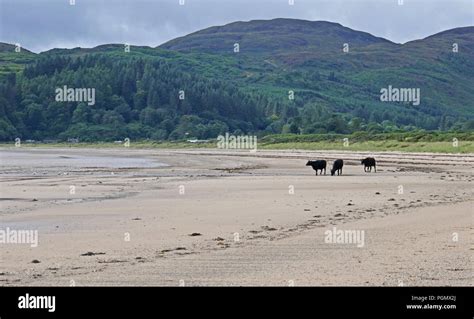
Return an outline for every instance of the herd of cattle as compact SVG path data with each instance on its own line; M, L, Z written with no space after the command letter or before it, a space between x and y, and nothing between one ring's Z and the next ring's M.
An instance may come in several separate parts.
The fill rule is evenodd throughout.
M307 162L306 166L312 166L318 176L318 170L320 170L320 175L322 175L323 169L326 176L326 168L327 164L326 160L317 160L311 161L311 160ZM363 166L364 164L364 172L371 172L373 166L376 173L376 163L375 159L371 157L368 157L360 161ZM336 172L338 176L342 174L343 163L344 164L342 159L338 159L334 161L331 171L331 176L334 176Z

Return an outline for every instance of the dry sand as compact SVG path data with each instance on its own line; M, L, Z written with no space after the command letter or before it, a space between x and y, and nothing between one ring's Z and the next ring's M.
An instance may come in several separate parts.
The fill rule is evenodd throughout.
M39 246L34 248L26 244L0 244L0 285L172 285L386 285L390 286L473 285L473 206L474 154L425 154L344 152L274 151L178 150L94 149L52 149L2 148L0 159L0 228L39 230ZM324 176L314 176L314 170L305 166L306 160L343 158L346 162L341 176ZM325 231L336 230L364 231L364 246L360 247L353 243L327 243ZM378 173L365 173L359 159L372 154L378 161Z

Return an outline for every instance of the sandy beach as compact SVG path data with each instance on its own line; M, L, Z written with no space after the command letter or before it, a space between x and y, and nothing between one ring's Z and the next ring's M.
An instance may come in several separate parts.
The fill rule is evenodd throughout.
M0 229L38 230L38 245L6 243L0 244L0 286L43 285L47 286L120 285L182 286L209 285L267 285L288 286L327 285L440 286L450 285L473 286L474 154L444 154L381 152L377 153L330 151L274 151L260 150L256 152L206 149L172 150L118 148L108 149L11 147L0 149ZM337 157L345 160L342 176L330 176L329 165L327 175L315 176L312 168L304 165L308 159L325 159L332 162ZM327 242L328 231L336 234L337 230L363 232L364 239L361 243ZM359 159L370 155L377 159L377 173L365 173Z

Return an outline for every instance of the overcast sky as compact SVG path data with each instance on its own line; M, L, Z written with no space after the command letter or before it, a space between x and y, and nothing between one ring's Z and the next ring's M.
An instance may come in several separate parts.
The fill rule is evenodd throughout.
M289 5L289 0L185 0L185 5L180 5L178 0L75 0L76 5L69 5L70 0L0 0L0 42L16 43L35 52L39 52L54 48L92 47L107 43L129 43L133 45L145 45L154 47L171 39L208 27L236 21L246 21L256 19L268 19L280 17L332 21L354 29L367 32L400 43L422 38L451 28L474 25L474 0L403 0L403 5L398 5L398 0L294 0L294 5Z

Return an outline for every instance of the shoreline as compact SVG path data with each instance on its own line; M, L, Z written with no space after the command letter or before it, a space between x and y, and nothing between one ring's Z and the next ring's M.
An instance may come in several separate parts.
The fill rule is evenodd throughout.
M381 260L372 265L364 264L364 272L392 272L416 285L447 284L472 285L472 267L466 266L466 258L473 255L468 233L472 225L474 156L434 154L409 155L398 153L373 153L380 162L375 173L364 173L358 158L364 153L330 153L326 157L343 155L347 157L342 176L314 176L314 170L304 166L306 157L321 154L317 152L302 152L288 157L290 151L261 151L249 154L211 150L150 150L44 149L39 152L72 158L77 154L89 156L149 158L170 165L165 167L117 168L84 168L47 167L32 179L28 165L7 169L4 165L0 179L0 193L2 210L0 218L5 227L30 227L39 231L39 246L34 248L17 245L2 245L5 252L0 285L68 285L70 279L82 285L178 285L180 278L193 285L284 285L283 274L292 275L296 285L396 285L396 281L382 281L380 274L361 282L368 275L355 270L351 277L340 265L348 262L344 256L348 254L355 260L369 259L371 248L382 259L392 260L398 256L403 260L403 268L381 267ZM454 271L460 278L451 276L451 271L436 274L437 284L421 278L406 279L413 275L410 247L415 243L412 237L425 231L428 235L419 245L423 256L432 256L424 267L435 267L441 261L446 269L463 269ZM324 245L324 231L334 228L360 228L366 231L367 246L361 249ZM279 259L278 254L301 254L300 258L292 264ZM22 155L29 156L38 165L38 152L24 149ZM325 275L307 269L307 263L326 269ZM430 242L436 242L444 250L430 253ZM247 259L238 272L229 263ZM452 232L459 232L460 241L454 244L449 239ZM201 268L215 259L211 266L219 271L207 272ZM371 229L376 229L380 238L371 243ZM401 242L397 232L406 234L411 240ZM184 261L201 266L188 269ZM70 185L75 186L76 194L70 194ZM255 275L255 268L263 269ZM321 254L321 263L315 259ZM404 192L399 194L401 184Z
M409 134L391 133L375 134L373 139L357 135L296 135L292 136L282 135L269 135L255 140L252 149L259 151L265 150L270 151L283 151L287 150L298 151L333 151L366 152L396 152L408 154L412 153L455 154L474 154L474 134L469 132L462 132L454 133L450 132L440 136L436 133L425 133L421 136L417 133ZM222 145L219 139L196 142L184 141L151 141L143 140L129 141L131 140L111 142L82 142L72 143L62 142L56 143L30 142L10 143L0 143L0 148L25 147L31 149L56 148L63 148L74 149L78 148L109 149L143 149L166 150L177 150L181 149L194 150L204 149L219 150ZM239 150L235 148L222 149L228 151Z

